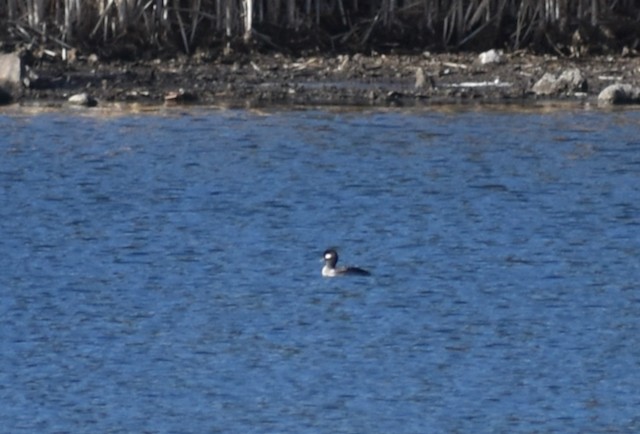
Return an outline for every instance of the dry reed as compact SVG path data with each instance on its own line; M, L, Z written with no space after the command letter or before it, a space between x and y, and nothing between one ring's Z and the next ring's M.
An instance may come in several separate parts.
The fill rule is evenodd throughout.
M408 42L416 46L456 49L485 45L498 45L515 49L526 46L550 29L562 32L565 38L580 27L608 25L617 17L621 17L640 28L640 4L633 0L348 0L0 0L0 27L4 27L13 39L27 43L48 42L67 47L103 46L125 42L143 46L160 48L174 42L189 54L199 45L211 45L238 40L250 41L258 36L260 40L271 40L272 35L325 35L331 43L351 47L361 47L370 43ZM288 44L284 36L280 43Z

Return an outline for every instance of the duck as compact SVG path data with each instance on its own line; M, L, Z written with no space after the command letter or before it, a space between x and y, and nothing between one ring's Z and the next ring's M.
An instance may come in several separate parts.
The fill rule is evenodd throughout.
M362 268L347 266L337 267L336 265L338 261L338 252L334 249L326 249L323 256L324 265L322 269L322 276L325 277L352 276L371 276L370 272Z

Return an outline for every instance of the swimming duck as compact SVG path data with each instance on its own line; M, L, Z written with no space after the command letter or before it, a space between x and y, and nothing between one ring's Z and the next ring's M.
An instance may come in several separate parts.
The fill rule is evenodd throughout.
M336 265L338 261L338 254L336 250L332 249L327 249L323 254L324 265L322 269L322 276L327 277L333 277L349 275L360 276L368 276L372 274L368 271L357 267L337 267Z

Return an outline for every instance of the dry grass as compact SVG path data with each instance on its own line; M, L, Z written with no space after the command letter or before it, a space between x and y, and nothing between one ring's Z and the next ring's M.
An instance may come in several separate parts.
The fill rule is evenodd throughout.
M177 43L188 54L198 45L250 39L271 40L272 32L291 34L319 32L335 43L351 46L363 46L373 41L375 35L378 42L385 39L402 41L412 39L414 44L448 49L472 47L478 43L500 45L515 49L526 46L544 34L549 38L549 29L560 30L566 36L585 25L596 27L610 23L612 18L622 16L640 28L640 4L633 0L315 0L0 0L0 26L7 28L12 38L26 42L52 42L65 47L78 46L106 45L125 41L142 46L162 48L170 42Z

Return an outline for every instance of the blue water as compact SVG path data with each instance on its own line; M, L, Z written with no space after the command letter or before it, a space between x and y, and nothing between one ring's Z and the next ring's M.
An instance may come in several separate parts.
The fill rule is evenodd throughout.
M602 433L640 433L640 112L559 111L551 112L374 112L170 110L147 114L7 113L0 115L0 414L0 431L8 433ZM323 279L320 274L322 251L329 246L338 247L342 263L370 268L371 278Z

